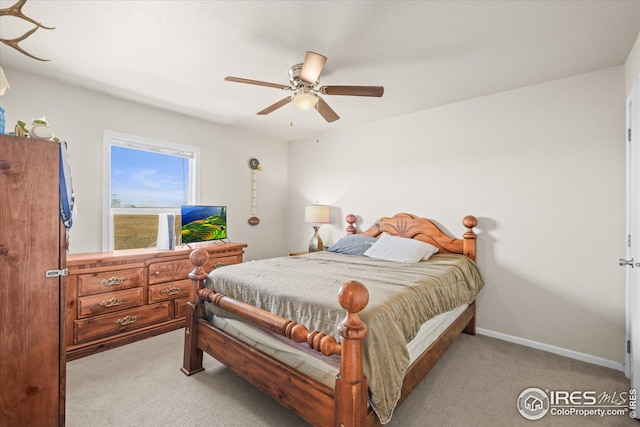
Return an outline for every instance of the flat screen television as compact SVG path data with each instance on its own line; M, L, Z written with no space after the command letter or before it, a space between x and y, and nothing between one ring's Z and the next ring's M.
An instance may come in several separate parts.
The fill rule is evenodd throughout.
M227 237L227 229L226 206L185 205L181 206L181 240L182 244L189 243L226 239Z

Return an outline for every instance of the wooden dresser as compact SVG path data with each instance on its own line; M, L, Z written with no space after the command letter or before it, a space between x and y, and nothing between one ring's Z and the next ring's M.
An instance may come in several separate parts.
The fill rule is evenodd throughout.
M63 313L65 287L63 273L66 255L66 233L60 220L59 177L59 144L54 142L0 135L0 350L0 426L63 426L65 422L65 378L64 318Z
M191 249L186 246L171 250L142 249L68 255L67 262L68 269L66 303L66 321L67 335L66 344L67 360L72 360L182 327L184 322L191 281L187 278L193 267L188 257L194 248L205 248L209 254L208 271L228 265L242 263L245 243L209 243L191 244Z

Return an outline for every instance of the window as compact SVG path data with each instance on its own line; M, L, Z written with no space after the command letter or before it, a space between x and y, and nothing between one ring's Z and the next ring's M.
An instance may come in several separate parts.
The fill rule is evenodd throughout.
M106 131L104 135L105 182L104 195L103 250L112 250L151 247L155 246L157 235L158 213L173 213L177 215L176 228L179 224L180 205L196 203L197 185L196 179L200 148ZM180 235L177 228L176 235Z

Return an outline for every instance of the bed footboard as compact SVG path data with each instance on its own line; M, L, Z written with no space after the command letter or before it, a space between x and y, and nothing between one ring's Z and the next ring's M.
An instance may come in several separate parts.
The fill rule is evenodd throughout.
M336 379L333 401L333 425L338 426L365 426L367 422L367 383L363 372L362 343L368 332L367 327L357 314L367 306L369 296L366 287L356 280L343 284L338 293L338 301L346 311L346 316L338 331L343 340L340 344L332 336L316 331L310 331L303 325L205 288L203 285L207 275L203 268L208 259L208 253L201 249L195 249L189 257L195 268L189 275L192 283L186 319L184 353L182 372L188 376L204 370L202 364L203 350L207 345L203 344L204 339L198 335L214 329L208 325L203 326L200 319L204 318L203 302L208 301L224 309L297 342L306 342L309 348L327 355L340 355L340 371ZM272 391L263 389L261 379L253 377L244 369L241 375L277 400L281 400L282 394L276 389ZM298 407L293 402L282 402L314 425L316 420L305 416L309 411L305 401ZM234 369L232 360L221 361ZM225 335L218 333L218 339ZM312 383L311 388L317 387Z

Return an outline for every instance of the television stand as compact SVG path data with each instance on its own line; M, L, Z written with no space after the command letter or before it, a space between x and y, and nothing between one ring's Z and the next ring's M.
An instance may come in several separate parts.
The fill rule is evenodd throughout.
M206 266L207 271L228 265L242 262L246 243L191 243L190 247L180 246L173 250L138 249L67 255L66 332L66 346L67 360L73 360L173 330L184 327L188 299L191 285L188 275L194 267L188 258L193 249L204 248L209 254L209 261Z

